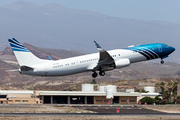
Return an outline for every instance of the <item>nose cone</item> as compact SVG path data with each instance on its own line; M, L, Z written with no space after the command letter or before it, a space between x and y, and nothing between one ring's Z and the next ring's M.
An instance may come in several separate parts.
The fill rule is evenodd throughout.
M170 49L171 53L175 51L175 48L171 46Z

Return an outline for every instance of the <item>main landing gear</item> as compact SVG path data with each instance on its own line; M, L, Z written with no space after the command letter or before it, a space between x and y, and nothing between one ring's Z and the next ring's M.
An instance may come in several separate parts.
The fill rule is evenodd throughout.
M93 78L96 78L98 75L95 71L94 71L92 75ZM100 75L103 76L105 75L105 71L99 71L99 75Z
M93 79L94 78L96 78L98 74L95 72L92 74Z
M104 76L105 74L105 72L104 71L100 71L99 74L99 75Z

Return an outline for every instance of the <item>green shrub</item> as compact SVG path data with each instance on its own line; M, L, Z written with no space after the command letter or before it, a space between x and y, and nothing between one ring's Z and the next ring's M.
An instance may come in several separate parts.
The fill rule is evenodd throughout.
M180 99L176 101L178 102L176 103L180 104Z
M154 98L156 104L162 104L162 101L161 103L162 99L157 96Z
M165 104L174 104L170 101L166 101Z
M162 104L162 100L161 102L160 100L158 104Z
M161 101L163 99L159 98L159 97L160 96L157 96L153 99Z
M135 92L140 92L140 90L138 89L136 89Z
M140 100L141 102L141 104L145 104L146 101L147 104L151 104L155 103L155 100L153 98L149 97L145 97Z

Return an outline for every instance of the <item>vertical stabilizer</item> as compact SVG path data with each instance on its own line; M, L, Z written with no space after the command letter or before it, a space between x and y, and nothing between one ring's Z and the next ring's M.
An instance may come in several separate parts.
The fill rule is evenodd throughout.
M33 54L26 48L21 44L14 38L10 38L12 39L8 39L10 45L13 51L20 66L31 66L35 65L40 64L47 61L48 60L44 60L37 57Z

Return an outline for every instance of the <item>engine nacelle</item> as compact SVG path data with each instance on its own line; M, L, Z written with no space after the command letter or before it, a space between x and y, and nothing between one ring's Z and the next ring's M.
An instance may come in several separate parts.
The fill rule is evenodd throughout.
M115 61L115 64L116 68L120 68L129 66L130 64L130 60L126 58L124 59L122 59Z

